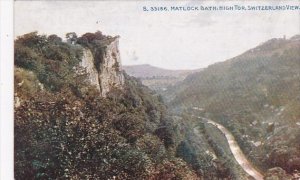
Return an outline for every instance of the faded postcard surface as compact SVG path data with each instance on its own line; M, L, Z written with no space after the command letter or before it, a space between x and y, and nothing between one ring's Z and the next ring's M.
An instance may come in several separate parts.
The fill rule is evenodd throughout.
M163 180L176 179L191 180L202 179L206 180L225 179L245 180L250 179L263 180L300 179L300 6L298 1L143 1L133 0L129 1L14 1L14 149L14 179L74 179Z

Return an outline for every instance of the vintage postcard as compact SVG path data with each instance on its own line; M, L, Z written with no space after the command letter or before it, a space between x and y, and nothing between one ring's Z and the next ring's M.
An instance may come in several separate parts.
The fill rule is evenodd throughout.
M14 179L55 179L144 180L215 180L219 179L230 180L300 180L300 8L299 1L208 1L186 0L177 1L147 0L91 1L69 0L55 1L37 0L33 1L16 0L14 6Z

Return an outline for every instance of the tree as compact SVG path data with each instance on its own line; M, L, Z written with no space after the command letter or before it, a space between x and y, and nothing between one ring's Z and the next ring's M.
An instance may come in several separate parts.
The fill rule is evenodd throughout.
M93 42L96 38L96 35L93 33L89 33L89 32L84 34L78 39L78 43L83 45L87 45L86 46Z
M49 42L58 43L62 42L62 39L56 35L54 34L48 36L48 40Z
M68 43L75 44L76 43L78 38L76 33L74 32L70 32L66 34L66 38Z
M94 33L97 40L100 40L104 38L105 37L102 33L101 31L97 31Z

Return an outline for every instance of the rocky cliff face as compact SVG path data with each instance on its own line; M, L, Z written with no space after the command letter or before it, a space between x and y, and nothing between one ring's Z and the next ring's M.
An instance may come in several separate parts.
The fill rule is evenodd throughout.
M124 81L124 77L121 68L121 60L118 45L119 47L119 36L113 38L111 37L105 39L98 42L94 48L84 48L83 52L83 56L81 64L86 70L88 73L90 82L99 90L104 98L108 92L113 88L122 88Z

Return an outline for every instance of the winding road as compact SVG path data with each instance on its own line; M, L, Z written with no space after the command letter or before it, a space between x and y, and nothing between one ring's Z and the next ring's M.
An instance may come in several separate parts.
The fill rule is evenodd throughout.
M237 143L234 137L229 130L228 130L223 126L222 125L211 120L206 118L198 117L200 118L215 126L224 134L227 140L231 151L239 165L243 168L245 172L257 180L263 180L263 176L260 172L255 169L253 165L249 162L244 154Z

